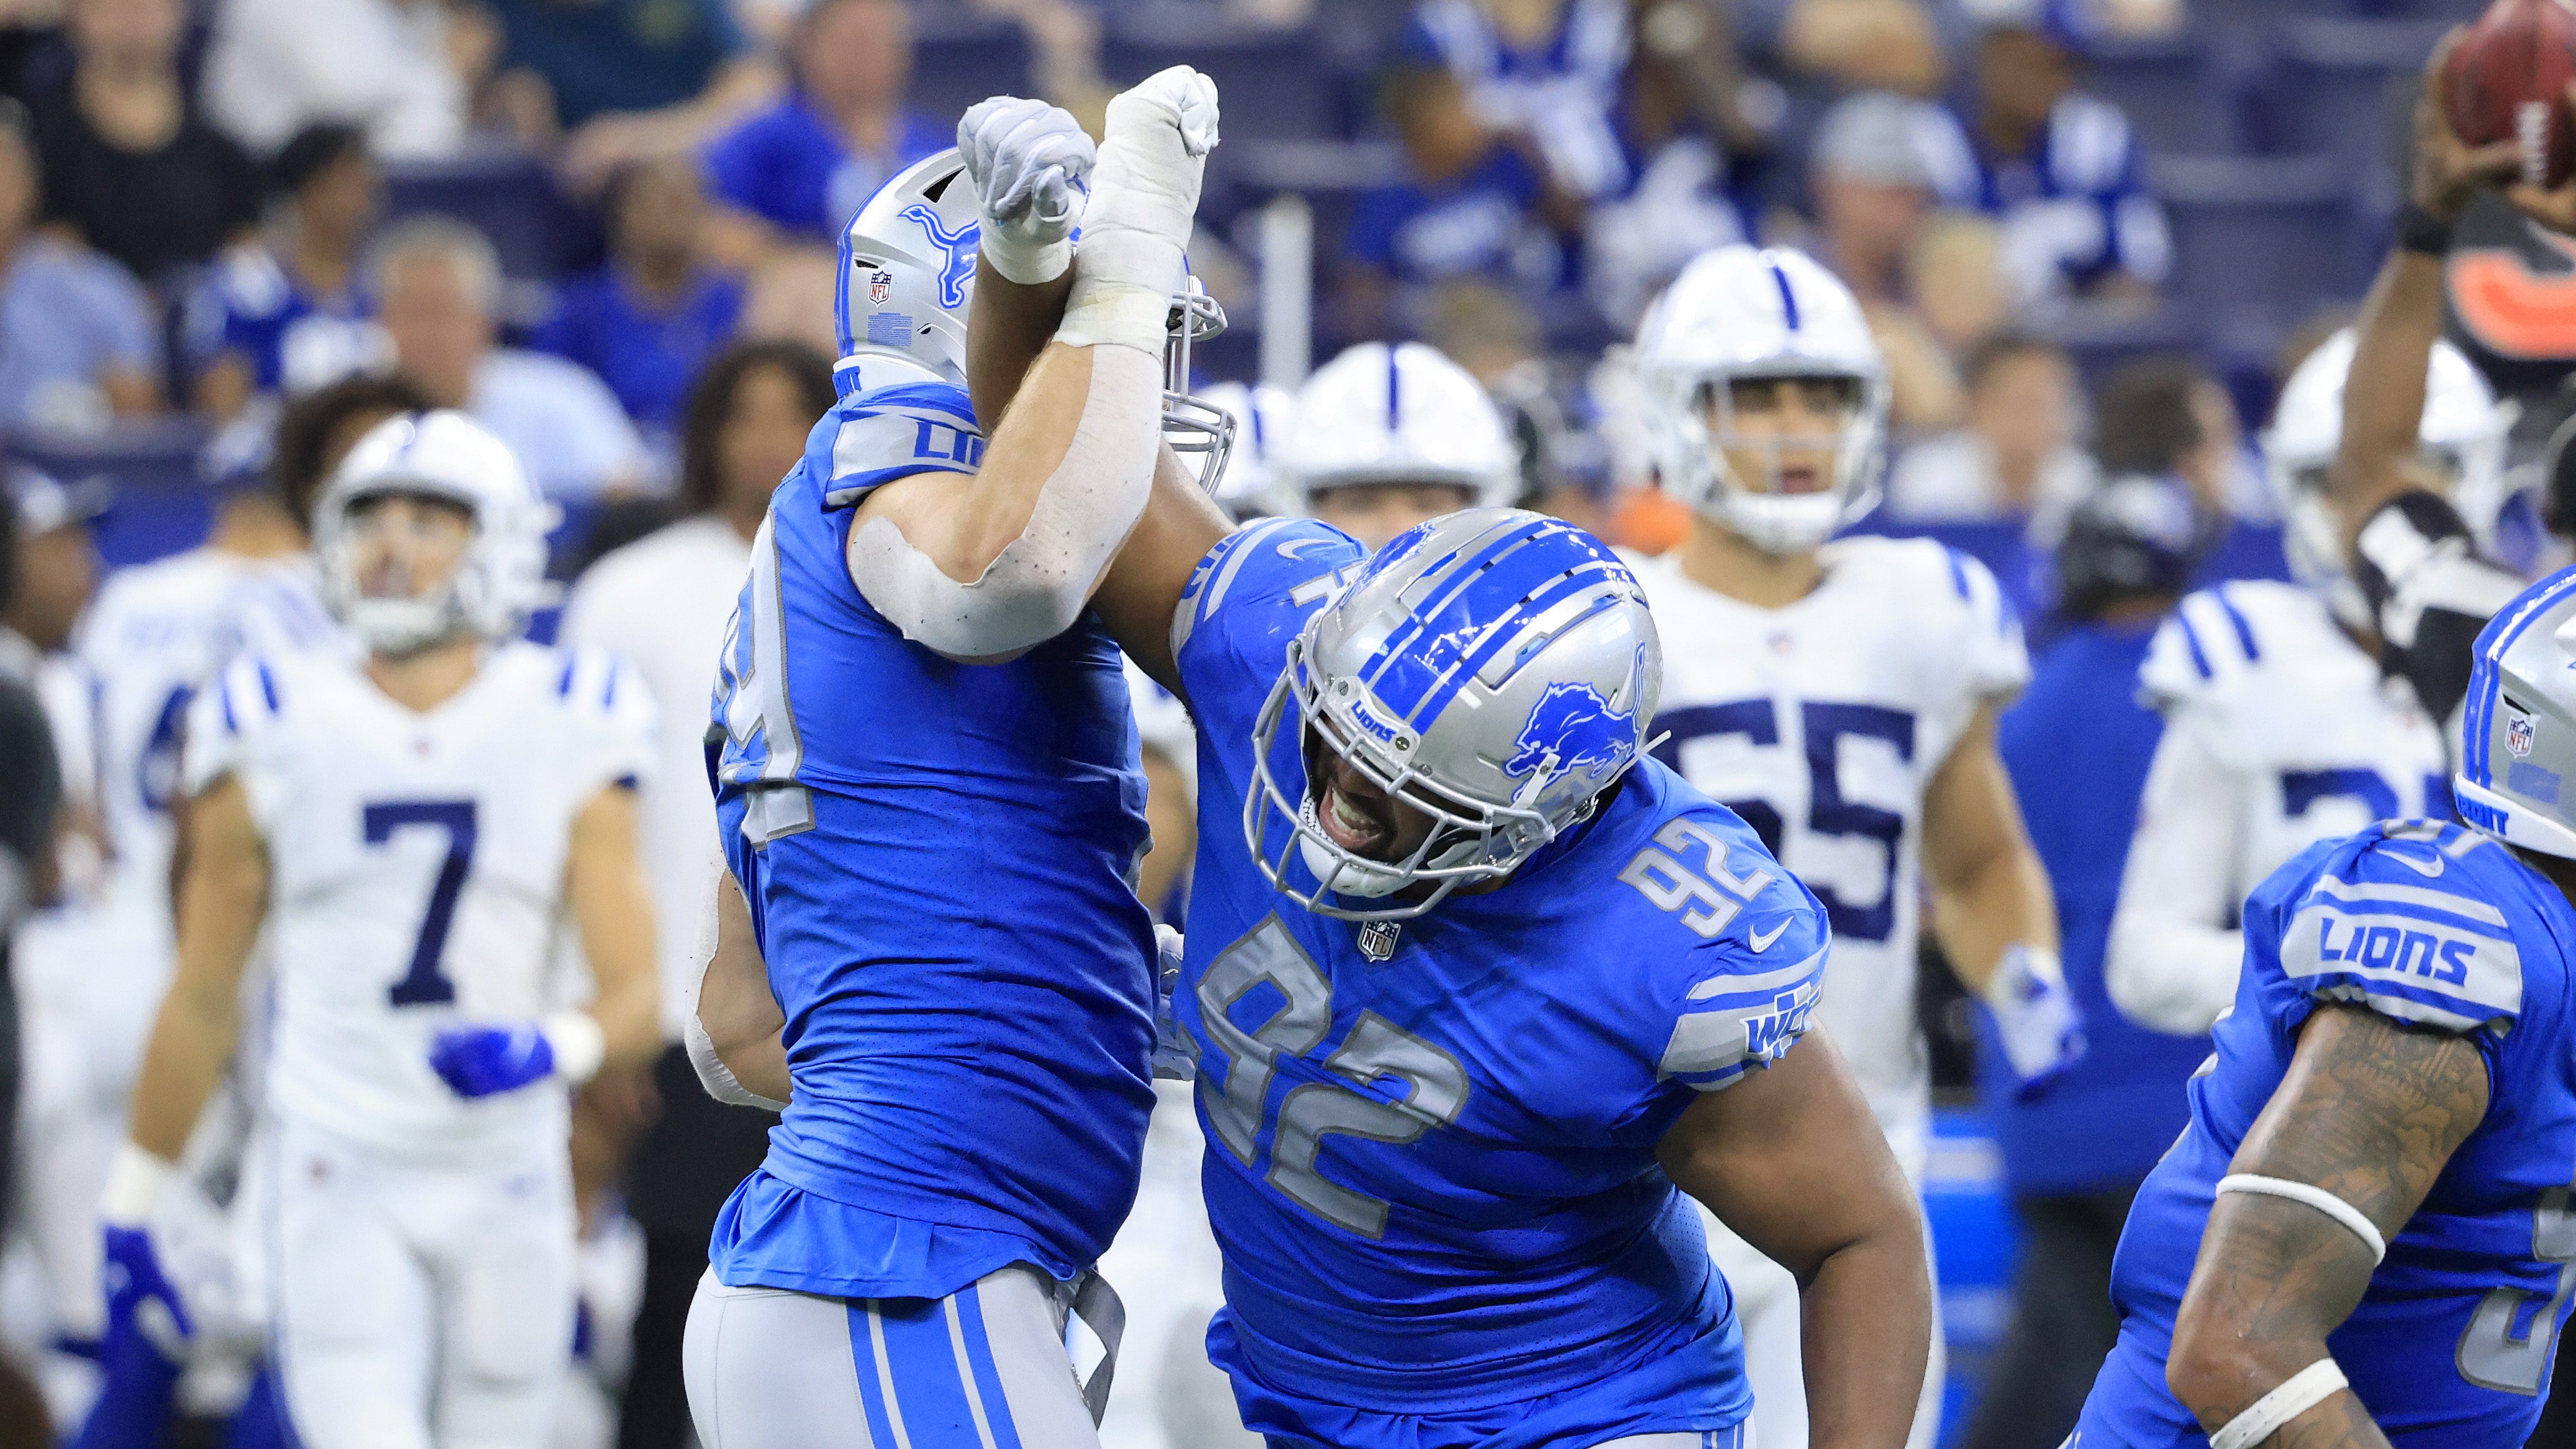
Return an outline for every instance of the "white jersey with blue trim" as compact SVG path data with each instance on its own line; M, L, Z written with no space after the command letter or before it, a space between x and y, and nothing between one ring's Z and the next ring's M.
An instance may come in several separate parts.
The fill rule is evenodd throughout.
M168 958L170 805L179 784L181 747L190 699L230 661L250 652L274 659L315 652L334 658L354 658L354 646L320 603L318 577L308 556L257 560L205 546L112 574L83 621L75 651L96 681L96 756L101 813L117 866L104 905L155 946L147 954L156 961Z
M2485 1058L2491 1086L2487 1110L2389 1243L2358 1305L2326 1341L2364 1407L2395 1445L2520 1445L2531 1433L2547 1388L2556 1338L2576 1297L2569 1200L2576 1167L2576 1052L2569 1048L2569 955L2576 915L2558 888L2499 843L2451 823L2391 821L2311 847L2265 881L2244 904L2245 963L2232 1012L2214 1029L2214 1058L2188 1085L2191 1124L2139 1190L2114 1263L2113 1299L2122 1316L2121 1338L2098 1378L2078 1433L2085 1446L2201 1446L2202 1430L2165 1385L2165 1362L2220 1177L2288 1074L2303 1024L2322 1002L2354 1005L2411 1027L2465 1037Z
M2156 1013L2154 1025L2202 1031L2232 996L2239 906L2256 885L2308 845L2384 820L2446 814L2451 800L2440 729L2419 710L2411 687L2391 677L2338 626L2323 600L2307 589L2272 581L2235 581L2188 596L2160 626L2138 674L2141 696L2167 720L2143 796L2113 929L2108 971L2121 980L2164 972L2176 986L2187 973L2203 981L2188 1020Z
M1825 545L1821 583L1803 599L1777 610L1749 605L1686 578L1674 554L1636 563L1664 644L1664 688L1653 730L1656 756L1751 824L1782 862L1825 903L1835 936L1821 1012L1908 1172L1919 1176L1929 1150L1929 1064L1914 1015L1923 794L1981 707L2019 691L2030 673L2019 622L1985 566L1936 542L1860 536Z
M514 643L494 647L462 691L428 712L410 711L381 693L358 665L312 656L244 657L198 694L189 717L183 782L193 796L229 776L239 780L268 855L271 963L277 992L266 1100L274 1109L363 1145L415 1157L480 1159L498 1146L560 1152L568 1095L552 1085L465 1102L430 1071L429 1044L442 1027L531 1019L555 1004L549 972L558 931L569 929L561 895L575 818L604 789L642 778L655 758L655 709L636 673L606 655Z
M1209 1214L1226 1259L1227 1308L1210 1332L1211 1354L1234 1375L1250 1426L1279 1440L1386 1449L1438 1439L1502 1449L1734 1426L1750 1408L1730 1296L1708 1262L1696 1213L1655 1165L1654 1148L1698 1094L1727 1088L1791 1050L1808 1028L1830 936L1823 906L1771 858L1746 824L1654 760L1642 761L1579 823L1490 892L1459 892L1416 920L1363 924L1312 914L1269 885L1244 838L1256 725L1298 629L1348 582L1364 553L1348 536L1312 520L1266 520L1222 541L1197 568L1175 621L1176 660L1200 730L1200 850L1175 1015L1196 1042ZM1299 730L1279 731L1268 767L1293 797L1305 790ZM1316 883L1272 819L1263 849L1308 890Z

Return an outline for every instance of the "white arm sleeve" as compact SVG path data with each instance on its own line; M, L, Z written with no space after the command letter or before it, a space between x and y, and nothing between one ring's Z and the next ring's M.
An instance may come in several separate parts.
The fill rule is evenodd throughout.
M973 660L1013 656L1066 630L1078 618L1114 554L1144 511L1158 451L1162 380L1159 358L1127 347L1092 348L1092 376L1086 404L1060 461L1041 487L1025 529L970 583L951 578L888 517L873 516L851 534L847 557L852 578L869 604L911 640L952 659Z
M2226 926L2234 896L2233 867L2239 852L2235 811L2240 783L2228 772L2187 712L2176 717L2161 740L2148 778L2124 872L2104 967L2106 988L2115 1006L2134 1021L2158 1030L2190 1036L2205 1033L2234 999L2242 950L2241 932Z
M717 954L720 934L718 905L723 884L730 871L719 856L712 862L702 896L697 935L686 976L687 985L684 1015L684 1041L688 1057L703 1087L713 1099L732 1105L760 1107L783 1113L789 1104L757 1094L744 1087L722 1060L698 1014L705 976Z

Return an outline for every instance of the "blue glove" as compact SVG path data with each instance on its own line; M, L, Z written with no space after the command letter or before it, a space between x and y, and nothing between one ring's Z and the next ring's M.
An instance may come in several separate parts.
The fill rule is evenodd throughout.
M1155 1078L1182 1081L1194 1080L1198 1052L1196 1040L1176 1021L1172 1001L1181 976L1183 959L1183 934L1168 925L1155 926L1157 957L1156 1037L1152 1059L1152 1074Z
M2080 1017L2054 952L2017 944L2007 949L1994 977L1988 982L1982 994L2007 1061L2019 1082L2015 1096L2027 1102L2043 1094L2087 1050Z
M109 1323L103 1339L103 1358L115 1359L122 1340L141 1340L172 1362L184 1356L186 1342L193 1334L193 1324L163 1268L145 1227L109 1223L103 1232L103 1276Z
M511 1025L448 1028L439 1032L430 1050L430 1066L459 1097L475 1099L518 1089L555 1074L556 1055L552 1042L538 1023L530 1022Z

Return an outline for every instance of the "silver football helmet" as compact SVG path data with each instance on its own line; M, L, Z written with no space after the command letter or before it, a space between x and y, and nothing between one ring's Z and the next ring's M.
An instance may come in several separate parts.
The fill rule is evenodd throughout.
M1274 887L1316 913L1360 921L1419 917L1462 886L1502 879L1579 819L1636 763L1660 698L1660 643L1640 585L1607 544L1563 521L1516 509L1482 508L1453 513L1403 533L1377 552L1345 593L1318 612L1289 647L1281 674L1254 725L1255 782L1246 799L1244 830L1256 863ZM1337 843L1319 822L1313 763L1323 751L1340 757L1393 799L1430 815L1435 828L1404 860L1370 859Z
M835 316L841 357L835 366L835 384L843 396L868 388L929 380L967 386L968 323L979 256L981 212L960 152L953 147L916 163L888 180L862 205L841 234ZM1163 407L1165 436L1205 487L1215 488L1234 434L1231 414L1188 393L1194 346L1225 331L1225 313L1192 276L1172 303Z
M2462 762L2454 781L2455 804L2462 821L2508 844L2567 859L2576 854L2576 733L2576 569L2564 569L2531 586L2493 617L2476 643L2472 677L2463 707Z

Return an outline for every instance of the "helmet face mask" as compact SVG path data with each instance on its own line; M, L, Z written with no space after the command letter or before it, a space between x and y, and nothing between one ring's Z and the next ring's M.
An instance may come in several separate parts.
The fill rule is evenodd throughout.
M1256 863L1275 889L1317 914L1361 921L1419 917L1459 889L1498 883L1580 819L1636 764L1660 686L1660 648L1640 588L1609 548L1568 525L1516 510L1476 508L1420 526L1380 550L1351 589L1316 614L1288 648L1282 672L1254 725L1254 783L1245 800L1244 829ZM1330 793L1383 832L1354 849L1322 817ZM1356 775L1370 790L1341 798L1344 777ZM1282 779L1290 765L1303 767L1295 784Z
M538 497L506 445L461 412L441 411L390 418L360 440L315 504L314 535L328 609L376 654L400 658L456 639L513 637L546 596L547 535L560 514ZM455 555L433 584L414 575L448 547ZM461 542L437 517L451 510L465 519Z

